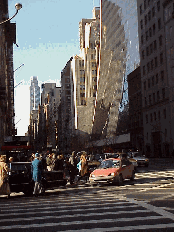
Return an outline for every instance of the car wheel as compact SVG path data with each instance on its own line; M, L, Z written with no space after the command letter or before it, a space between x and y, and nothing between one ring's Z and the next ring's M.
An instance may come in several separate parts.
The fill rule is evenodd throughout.
M118 178L118 184L120 187L123 183L123 178L121 173Z
M132 173L130 180L133 181L135 178L135 172L133 170Z

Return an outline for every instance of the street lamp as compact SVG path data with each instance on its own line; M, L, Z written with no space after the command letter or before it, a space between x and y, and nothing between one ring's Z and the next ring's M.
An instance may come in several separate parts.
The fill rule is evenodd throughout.
M15 4L16 12L11 18L10 18L0 23L0 25L4 24L5 22L9 21L17 15L18 11L22 8L22 4L21 3L17 3Z

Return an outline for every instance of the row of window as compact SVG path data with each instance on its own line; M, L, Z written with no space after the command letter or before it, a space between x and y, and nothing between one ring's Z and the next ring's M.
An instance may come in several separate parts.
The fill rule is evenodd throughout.
M155 41L157 40L153 41L150 45L146 47L146 55L145 52L145 50L142 51L142 59L145 59L145 55L147 56L151 55L153 52L154 51L158 50L157 49L157 41ZM161 34L159 37L159 47L161 47L163 43L163 38Z
M151 115L146 114L146 124L150 123L149 122L149 119L150 121L151 122L156 121L158 116L158 120L162 119L161 118L161 113L159 110L157 114L157 112L151 113L149 114ZM166 109L163 109L163 118L166 119ZM150 115L150 119L149 118Z
M152 78L149 78L147 82L145 80L144 83L144 90L148 89L147 88L147 87L150 88L152 88L150 87L155 85L155 83L158 84L159 77L158 72L156 75L151 77ZM164 71L162 69L161 73L160 71L161 77L162 82L164 79ZM147 85L148 83L148 87Z
M151 3L153 3L153 0L144 0L144 9L145 11L150 4ZM155 6L157 6L157 10L160 11L160 1L161 0L157 1L157 5ZM140 10L140 16L143 12L143 4L141 4L139 8ZM155 7L153 7L152 10L152 15L156 13L154 13L155 11Z
M145 38L144 37L144 35L141 35L141 42L142 46L144 43L144 39L147 39L145 40L148 41L148 39L152 37L154 35L155 35L156 31L156 24L154 23L152 27L148 27L150 28L145 32ZM161 28L161 18L159 18L158 21L158 30L162 29ZM153 32L153 35L152 34Z
M84 67L84 60L79 60L79 65L80 67Z
M149 105L155 104L157 101L160 101L160 94L158 90L156 95L156 93L154 93L151 95L150 93L149 98ZM165 99L166 95L165 92L165 88L162 88L162 99ZM145 106L147 106L148 105L146 96L144 99ZM153 99L153 104L152 102Z
M153 70L153 69L158 67L158 57L155 57L155 58L151 60L151 61L147 63L147 73L148 73ZM160 53L159 61L160 59L160 64L162 65L164 60L163 57L163 52ZM146 67L144 64L143 69L143 75L146 75Z

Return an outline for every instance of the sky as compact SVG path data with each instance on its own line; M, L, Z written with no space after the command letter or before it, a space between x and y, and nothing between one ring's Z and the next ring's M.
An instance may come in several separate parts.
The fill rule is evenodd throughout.
M99 6L99 0L30 0L21 2L22 8L11 22L16 23L16 42L18 46L14 45L13 48L13 61L15 73L14 74L14 86L16 86L14 90L15 104L15 126L17 129L17 136L24 136L28 129L29 122L30 100L29 89L31 76L38 76L39 86L42 83L50 82L55 83L60 87L60 74L70 57L79 53L79 23L82 18L92 18L92 10L94 6ZM9 17L13 16L15 12L15 7L16 1L12 0L9 0ZM25 64L18 69L17 68L22 64Z

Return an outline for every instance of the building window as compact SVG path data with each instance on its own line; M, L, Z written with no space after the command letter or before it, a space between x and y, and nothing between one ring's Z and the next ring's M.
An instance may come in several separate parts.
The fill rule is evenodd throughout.
M152 62L154 62L152 58L151 63L151 69L152 71L154 67L154 63Z
M161 118L161 115L159 110L158 112L158 120L162 119Z
M149 11L148 14L148 19L150 22L151 18L151 11Z
M154 50L158 49L157 48L157 43L155 39L154 44Z
M157 90L157 100L160 100L159 90L158 92Z
M142 3L139 8L140 8L140 16L143 12L142 7Z
M143 29L143 20L140 21L141 29Z
M157 57L155 57L155 67L159 66L158 65Z
M156 30L156 26L154 22L153 27L153 35L155 35Z
M164 71L162 69L161 74L161 80L164 81Z
M156 112L154 112L154 119L156 122Z
M155 93L153 93L153 104L155 104Z
M143 34L141 37L141 42L142 46L144 41L143 40Z
M145 53L143 49L142 54L142 59L146 58L145 57Z
M157 10L160 11L160 1L158 1L157 4Z
M97 85L94 85L93 88L93 90L97 90Z
M162 96L164 100L165 98L165 88L163 88L162 91Z
M93 77L93 81L96 82L97 81L97 77Z
M156 84L158 84L158 72L156 75Z
M144 81L144 90L146 90L146 81Z
M150 54L154 53L153 52L153 44L150 44Z
M159 46L162 46L162 35L160 35L159 38Z
M160 64L163 64L163 53L160 53Z
M154 86L154 76L152 76L152 86Z
M148 62L147 65L147 71L149 74L150 70L150 62Z
M149 105L151 105L152 104L151 95L149 95Z
M152 10L152 17L156 16L155 15L155 7L153 7Z
M151 112L150 117L151 122L153 122L153 116Z
M161 18L159 18L158 21L158 30L162 29L161 28Z
M166 109L163 109L163 116L165 120L166 118Z
M146 31L146 41L148 41L148 31Z
M148 88L150 88L150 79L148 79Z
M171 25L169 30L170 38L172 35L172 27Z
M149 37L152 37L152 30L150 26L149 31Z
M145 11L147 7L146 3L146 0L144 0L144 9Z
M146 50L146 55L149 56L149 47L147 45Z
M145 106L147 106L147 100L145 96Z
M80 97L85 97L85 93L80 93Z
M96 97L96 92L93 92L93 97Z
M146 116L146 125L148 122L148 113Z
M144 65L143 68L143 75L146 75L146 70Z
M145 25L147 25L147 15L145 15L144 22L145 20Z

